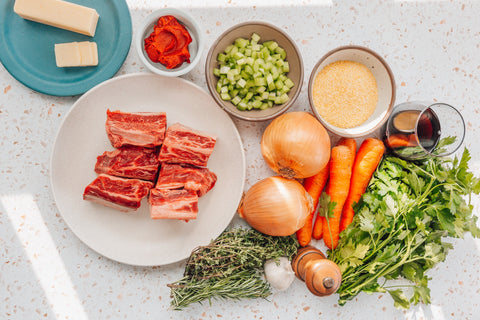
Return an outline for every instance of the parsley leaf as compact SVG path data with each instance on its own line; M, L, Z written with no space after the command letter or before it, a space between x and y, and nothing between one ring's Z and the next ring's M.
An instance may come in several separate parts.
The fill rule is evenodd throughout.
M326 218L332 218L334 215L334 210L336 206L337 202L330 202L331 198L330 197L326 192L322 192L322 193L319 199L319 206L318 211L320 215Z

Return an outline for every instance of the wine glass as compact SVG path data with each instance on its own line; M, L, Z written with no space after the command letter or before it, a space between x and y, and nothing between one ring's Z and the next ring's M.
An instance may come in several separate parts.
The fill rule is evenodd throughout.
M386 124L384 140L387 147L393 154L407 160L421 160L430 157L440 157L447 156L455 152L460 147L463 142L465 134L465 125L464 120L461 114L457 109L450 105L445 103L428 103L415 101L413 102L406 102L394 107L391 115Z

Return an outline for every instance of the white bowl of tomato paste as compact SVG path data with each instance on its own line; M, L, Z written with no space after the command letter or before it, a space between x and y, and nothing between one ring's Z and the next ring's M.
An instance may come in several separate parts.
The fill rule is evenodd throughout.
M193 17L187 13L181 10L173 8L163 8L153 12L147 16L136 32L135 45L140 58L150 71L164 76L175 77L183 75L189 72L197 65L200 60L203 47L203 38L198 25Z

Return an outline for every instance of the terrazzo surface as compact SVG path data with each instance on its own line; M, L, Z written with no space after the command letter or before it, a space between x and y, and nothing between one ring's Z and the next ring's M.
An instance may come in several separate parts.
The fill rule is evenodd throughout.
M464 239L452 240L454 246L447 259L430 271L431 305L420 305L406 311L394 309L390 296L382 294L361 294L344 306L338 306L336 295L320 298L311 295L299 279L285 292L275 292L268 300L216 301L193 305L183 312L169 310L169 290L165 284L175 281L183 274L184 262L155 267L136 267L117 263L99 255L81 242L67 226L55 205L49 178L49 162L56 134L62 120L78 97L54 97L37 93L19 83L0 64L0 319L338 319L480 319L480 241L467 234ZM163 7L176 7L186 11L196 18L203 31L205 45L201 62L192 72L183 77L206 89L204 66L207 51L217 36L232 25L249 20L263 20L281 27L296 41L304 60L305 78L301 94L291 110L309 110L306 84L313 66L324 53L340 45L355 44L369 47L385 58L394 73L397 87L397 103L414 100L447 102L457 107L465 117L467 132L464 146L472 153L471 169L480 177L480 145L478 141L480 114L480 1L290 1L226 1L181 1L127 0L131 13L134 32L142 19L154 10ZM233 120L242 136L247 164L245 189L272 173L265 165L260 152L260 137L268 122L254 123ZM147 71L132 48L118 75ZM474 196L475 215L480 216L480 200ZM243 223L236 215L231 224L238 225Z

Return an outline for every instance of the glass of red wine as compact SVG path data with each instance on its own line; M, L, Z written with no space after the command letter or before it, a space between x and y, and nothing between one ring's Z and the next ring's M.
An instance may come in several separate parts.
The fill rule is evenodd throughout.
M465 134L465 125L464 120L460 112L451 105L442 103L406 102L399 105L395 106L389 119L386 123L384 141L390 152L397 156L407 160L422 160L429 157L440 157L447 156L453 153L460 147L463 142Z

